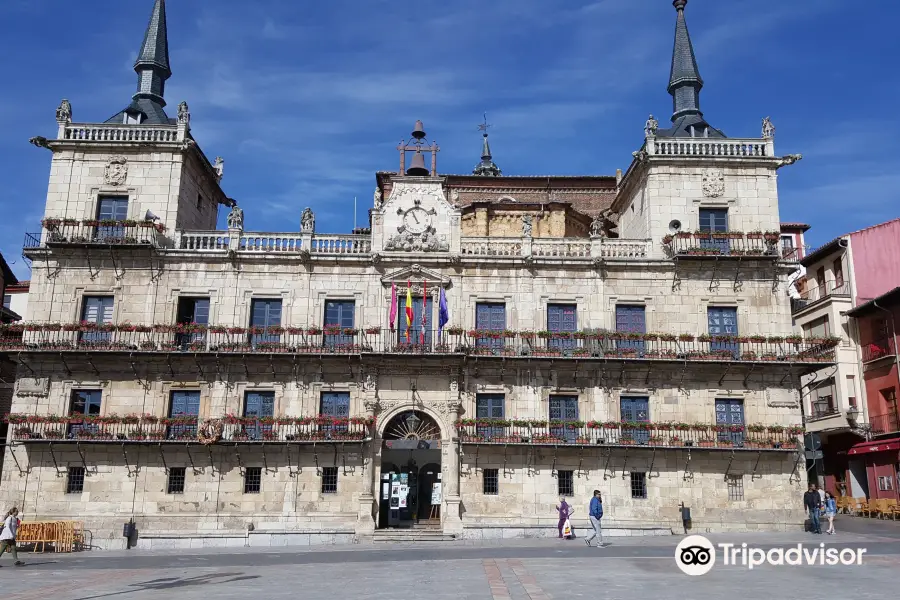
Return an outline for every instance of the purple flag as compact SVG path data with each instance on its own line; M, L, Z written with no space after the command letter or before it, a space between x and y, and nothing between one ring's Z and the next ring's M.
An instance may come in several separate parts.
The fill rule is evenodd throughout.
M446 297L444 288L440 288L439 305L439 329L442 331L444 327L450 320L450 315Z

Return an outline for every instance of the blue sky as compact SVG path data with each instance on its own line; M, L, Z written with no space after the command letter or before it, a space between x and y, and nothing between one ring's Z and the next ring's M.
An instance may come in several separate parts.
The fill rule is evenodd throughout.
M191 105L193 134L209 157L225 157L224 189L244 207L246 228L257 231L298 230L302 208L312 206L320 232L346 232L353 226L353 196L359 197L358 222L364 224L378 170L397 169L396 143L422 118L429 136L442 146L437 168L444 173L470 173L481 153L477 125L487 111L495 160L506 174L612 174L628 167L632 153L642 142L644 122L651 111L665 125L672 111L666 90L676 14L669 0L470 0L438 1L334 0L319 2L280 0L168 0L171 77L165 90L171 116L182 98ZM759 136L761 117L772 116L778 153L803 153L804 161L780 171L781 219L811 223L807 242L816 245L842 233L900 215L900 120L895 111L900 89L900 42L895 34L900 3L872 0L851 5L842 0L690 0L686 14L705 87L700 98L706 119L732 137ZM0 248L19 276L29 276L20 256L24 232L39 231L51 154L26 143L34 135L55 135L54 110L62 97L70 99L76 121L103 121L128 104L136 80L132 69L153 0L62 2L55 0L4 0L0 5L0 45L3 49L6 91L0 98L0 163L4 184L0 202L6 216L0 223Z

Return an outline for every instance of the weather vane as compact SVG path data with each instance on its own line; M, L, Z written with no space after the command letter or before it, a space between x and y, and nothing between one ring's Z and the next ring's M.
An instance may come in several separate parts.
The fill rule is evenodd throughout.
M484 122L478 126L478 131L483 131L486 136L487 133L487 129L493 125L488 124L487 122L486 113L484 113Z

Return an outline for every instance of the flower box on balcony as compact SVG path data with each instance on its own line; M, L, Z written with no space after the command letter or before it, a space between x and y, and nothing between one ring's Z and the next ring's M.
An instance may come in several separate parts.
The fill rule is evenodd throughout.
M699 440L698 445L700 447L710 448L716 446L716 442L713 440Z
M591 444L591 440L589 437L585 437L581 436L582 437L577 437L575 443L581 445L589 445Z
M617 443L621 445L633 445L635 444L635 440L633 438L629 437L620 437Z

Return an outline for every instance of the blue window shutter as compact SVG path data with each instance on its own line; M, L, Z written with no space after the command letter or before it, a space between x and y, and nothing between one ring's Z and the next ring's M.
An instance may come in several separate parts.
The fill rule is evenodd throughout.
M97 323L111 323L113 319L114 300L113 297L84 297L82 320Z
M621 305L616 307L616 330L620 332L639 333L646 333L645 310L644 306L629 306Z
M734 399L715 399L716 423L720 425L744 425L744 408L743 401ZM744 430L732 431L719 432L718 439L723 440L730 440L735 444L739 444L743 443L744 437Z
M274 392L247 392L245 396L245 401L244 416L249 417L270 417L274 415Z
M502 394L478 394L476 398L476 418L493 418L500 419L504 418L505 410L505 396Z
M738 335L737 322L737 309L732 307L708 307L708 325L709 329L708 333L711 335Z
M172 393L170 411L170 417L185 415L199 415L200 391L176 391Z
M700 209L699 214L700 231L721 232L728 232L728 214L727 209Z
M282 304L281 300L253 300L251 308L251 326L265 327L281 325L281 314Z
M196 299L194 306L194 313L193 322L200 324L207 325L209 321L209 315L210 303L209 299Z
M348 392L322 392L321 399L320 414L335 417L348 417L349 413L350 397Z
M344 328L354 328L354 315L355 303L352 301L329 301L326 303L325 320L325 326L336 326Z
M412 323L409 328L410 334L410 344L420 344L420 335L423 331L422 320L422 297L413 297L412 302L413 316ZM398 329L400 336L400 341L405 343L406 339L407 324L406 321L406 301L405 296L398 298ZM425 313L426 315L425 332L426 344L430 344L433 315L432 309L433 305L432 298L426 299Z
M101 198L99 202L98 215L98 220L115 220L119 221L127 219L128 202L128 198L109 197L105 198Z

